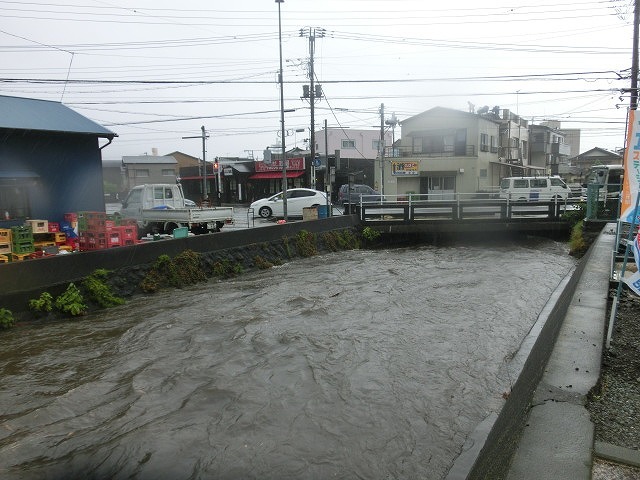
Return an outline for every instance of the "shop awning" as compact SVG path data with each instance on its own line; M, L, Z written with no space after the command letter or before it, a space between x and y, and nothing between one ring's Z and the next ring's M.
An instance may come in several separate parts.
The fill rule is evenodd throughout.
M260 172L253 174L248 178L252 180L263 179L278 179L282 178L282 172L272 171L268 172ZM287 178L296 178L302 176L304 173L304 171L287 171L286 174Z

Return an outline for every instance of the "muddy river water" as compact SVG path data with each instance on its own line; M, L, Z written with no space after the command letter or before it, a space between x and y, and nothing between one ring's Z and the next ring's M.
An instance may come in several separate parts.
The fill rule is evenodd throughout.
M235 279L134 299L123 306L77 320L21 326L0 334L0 479L82 479L441 479L446 475L469 433L490 413L499 409L510 384L506 366L553 291L574 264L565 244L536 239L526 243L477 246L417 247L379 251L349 251L301 260L267 270L243 274Z

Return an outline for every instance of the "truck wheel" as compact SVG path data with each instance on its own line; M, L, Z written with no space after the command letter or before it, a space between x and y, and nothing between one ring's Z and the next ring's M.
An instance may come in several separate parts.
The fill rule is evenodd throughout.
M272 210L268 207L264 206L260 208L258 214L259 212L260 217L264 218L268 218L272 216Z

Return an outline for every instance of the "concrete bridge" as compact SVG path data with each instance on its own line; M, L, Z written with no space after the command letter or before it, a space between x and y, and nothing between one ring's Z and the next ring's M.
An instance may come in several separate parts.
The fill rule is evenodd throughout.
M533 201L516 201L508 199L470 196L456 193L453 198L429 200L415 200L398 197L381 200L346 204L344 212L355 214L362 224L386 233L467 233L481 230L487 232L510 232L568 234L571 224L562 218L562 214L577 209L578 200L544 199Z

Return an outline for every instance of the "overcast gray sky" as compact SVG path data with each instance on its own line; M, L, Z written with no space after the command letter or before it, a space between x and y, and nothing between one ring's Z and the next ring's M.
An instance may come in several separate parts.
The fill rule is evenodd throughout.
M316 33L315 74L326 95L315 107L316 127L364 128L377 128L381 103L389 118L394 112L399 121L437 106L467 110L469 105L508 108L531 121L560 120L564 128L582 128L582 151L597 146L609 149L623 147L628 94L619 91L630 86L633 23L632 1L543 0L539 3L517 0L436 2L421 0L285 0L281 5L285 108L296 110L286 114L286 145L304 147L303 140L309 137L310 115L309 103L300 98L307 75L310 29L326 29L323 39ZM103 159L119 159L125 155L150 154L155 147L161 155L178 150L201 158L202 142L181 137L200 135L203 125L209 135L206 157L261 155L264 148L279 141L280 126L278 10L275 0L184 0L180 2L160 0L58 0L26 2L0 0L3 13L0 23L0 94L60 101L120 135L103 152Z

